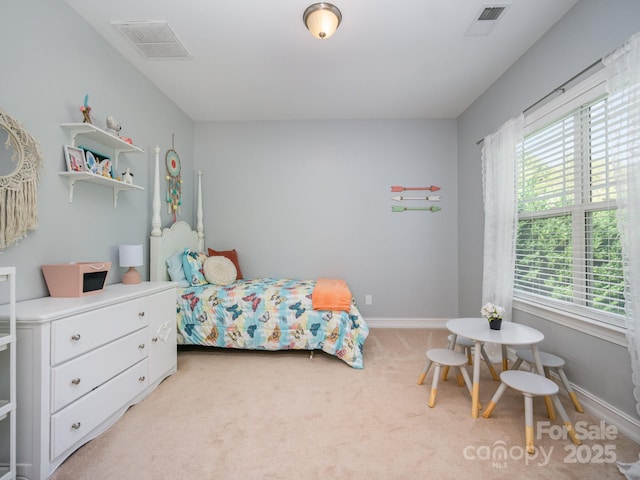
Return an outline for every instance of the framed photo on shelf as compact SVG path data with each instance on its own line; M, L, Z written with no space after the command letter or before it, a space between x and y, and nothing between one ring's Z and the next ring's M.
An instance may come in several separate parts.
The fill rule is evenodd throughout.
M81 148L77 148L69 145L65 145L64 149L67 171L72 172L82 172L87 170L84 152Z

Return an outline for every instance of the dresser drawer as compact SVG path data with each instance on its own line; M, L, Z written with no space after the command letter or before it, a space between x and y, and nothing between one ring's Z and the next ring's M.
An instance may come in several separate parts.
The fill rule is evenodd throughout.
M55 365L94 349L141 328L148 324L147 303L146 297L121 303L52 322L51 331L51 365Z
M147 356L149 350L148 339L148 328L144 328L86 354L64 363L52 369L51 380L52 393L51 398L51 413L54 413L102 384Z
M54 415L51 416L51 431L50 460L54 459L78 442L85 442L87 434L124 406L137 395L143 392L148 384L147 374L148 370L148 361L145 359Z

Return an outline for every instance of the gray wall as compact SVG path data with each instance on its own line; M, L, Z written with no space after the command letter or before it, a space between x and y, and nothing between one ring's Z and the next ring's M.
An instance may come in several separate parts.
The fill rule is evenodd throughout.
M184 163L182 219L193 221L194 172L203 169L207 245L218 249L237 248L246 276L281 275L296 277L340 276L348 280L366 317L397 318L439 318L478 314L482 273L482 205L479 148L476 141L640 30L640 3L636 0L582 0L457 120L441 120L215 123L193 124L191 120L110 47L61 0L11 0L3 3L0 25L3 40L3 73L0 77L0 107L22 123L39 142L45 157L38 194L40 226L17 245L0 252L0 266L17 265L19 300L47 295L39 265L75 261L113 261L110 283L119 281L123 270L117 267L117 246L121 243L143 242L148 253L152 168L155 144L160 144L163 158L175 132L177 149ZM58 172L64 170L62 145L70 141L58 124L82 120L78 108L88 92L96 124L111 113L122 122L123 132L146 151L122 159L134 169L136 182L146 190L120 194L118 210L112 210L112 191L99 187L78 186L74 203L68 204L68 191ZM635 417L627 352L623 349L530 316L516 317L545 331L547 345L572 359L569 374L579 386ZM390 185L436 184L442 187L443 211L436 214L421 212L390 213ZM617 359L614 377L599 359ZM373 294L373 306L364 306L363 295ZM163 209L163 227L172 222ZM148 279L148 264L141 270Z
M461 315L477 315L481 299L482 273L483 229L477 225L483 217L482 201L480 148L476 142L583 69L619 46L634 33L640 30L640 3L636 0L581 0L468 109L458 120L459 201L461 206L458 219L459 235L458 256L460 287L459 303ZM632 392L630 358L624 348L590 337L548 321L516 312L513 320L531 324L543 331L546 337L543 347L572 360L567 367L569 377L583 388L638 419ZM616 366L612 368L609 359L617 359Z
M196 167L203 170L206 239L208 246L218 249L236 248L239 252L241 267L245 276L285 276L297 278L338 277L346 279L366 317L395 318L441 318L457 316L457 177L456 126L454 120L335 121L215 123L196 124L195 143ZM437 213L418 211L391 213L391 205L421 206L427 202L397 203L391 200L390 185L423 186L434 184L441 187L441 211ZM373 295L373 304L366 307L363 297L368 294ZM411 195L427 195L431 192L404 192Z
M19 299L34 298L48 294L40 268L42 264L78 261L113 261L108 283L119 282L124 269L118 267L117 246L122 243L143 243L147 256L150 225L151 185L156 144L161 146L161 158L171 145L171 134L176 132L176 147L186 167L184 209L191 222L193 206L193 122L102 39L99 35L61 0L10 0L2 3L0 26L3 41L0 83L0 107L17 120L37 139L45 158L38 190L39 228L15 245L0 252L0 266L17 266L17 294ZM80 108L83 102L88 93L94 124L103 127L107 115L113 115L123 124L122 134L131 137L145 152L122 156L119 167L131 166L135 183L144 187L144 191L123 192L119 195L118 209L114 211L112 190L94 185L76 185L74 203L68 203L68 189L58 173L66 169L63 157L63 145L71 142L59 123L82 122ZM163 226L171 222L167 214L163 214ZM148 264L140 269L148 279Z

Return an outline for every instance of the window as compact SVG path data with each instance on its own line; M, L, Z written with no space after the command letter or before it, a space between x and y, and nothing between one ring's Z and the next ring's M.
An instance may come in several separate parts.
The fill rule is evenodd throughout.
M622 254L616 219L616 168L620 168L620 152L626 148L624 113L624 99L605 96L601 87L576 95L561 108L555 108L553 115L546 114L532 123L522 145L522 161L518 168L518 220L515 280L516 295L556 309L570 311L617 326L623 325L624 308Z

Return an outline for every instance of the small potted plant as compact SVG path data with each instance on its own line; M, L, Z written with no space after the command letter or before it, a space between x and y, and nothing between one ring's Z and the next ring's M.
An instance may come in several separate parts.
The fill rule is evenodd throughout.
M496 330L500 330L501 328L502 318L506 310L502 307L491 303L487 303L482 306L481 311L482 316L488 320L490 328Z

